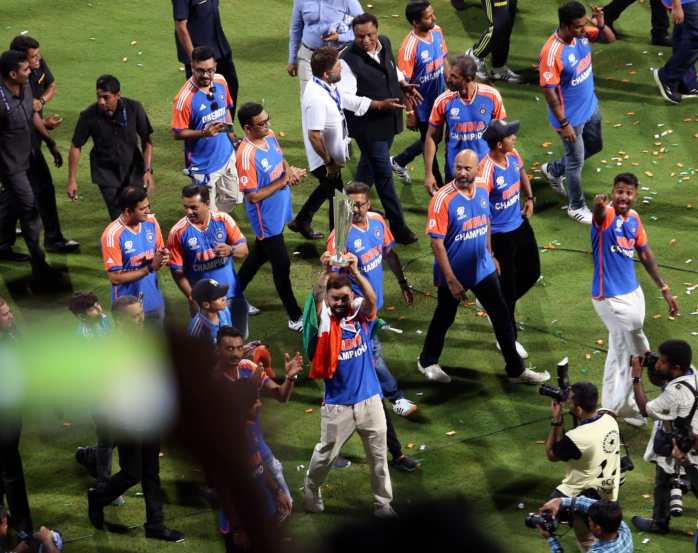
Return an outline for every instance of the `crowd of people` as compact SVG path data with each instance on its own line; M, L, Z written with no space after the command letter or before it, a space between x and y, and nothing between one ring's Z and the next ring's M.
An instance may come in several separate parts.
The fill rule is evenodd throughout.
M70 144L66 194L76 201L81 148L91 139L90 172L104 199L110 221L101 235L100 250L110 289L113 324L94 293L76 292L69 304L85 341L144 328L163 331L167 317L159 280L167 267L191 314L186 333L209 350L216 363L205 373L222 386L253 385L258 392L245 407L243 435L247 474L263 497L263 517L277 526L296 508L280 462L266 442L258 414L263 396L287 403L305 366L301 352L284 354L284 375L273 370L269 347L255 340L249 317L259 312L246 298L261 267L268 263L291 331L301 333L310 378L323 380L320 437L311 454L301 504L309 514L325 510L321 489L331 470L350 465L340 451L355 432L363 442L373 490L373 513L380 518L395 518L390 469L413 473L420 464L404 453L391 416L411 416L419 407L406 397L386 362L379 334L385 263L395 277L406 305L414 300L396 248L419 240L407 223L393 179L412 180L406 165L423 154L426 209L425 228L433 253L436 306L415 367L427 380L447 385L452 379L439 364L447 333L469 291L488 317L510 383L539 385L550 379L549 373L524 366L529 353L517 337L516 304L540 278L539 250L531 221L537 203L516 138L527 130L508 116L496 81L519 83L524 80L506 64L517 2L483 2L490 26L465 54L451 57L432 5L425 0L407 2L404 15L410 27L395 56L390 38L379 33L379 20L356 0L294 0L289 31L288 75L299 78L302 131L308 170L288 164L262 103L238 103L238 78L216 1L173 0L177 54L188 76L172 103L171 136L184 146L184 172L192 181L181 189L182 218L164 235L150 205L154 190L152 127L142 103L122 95L119 79L107 73L96 80L96 102L80 113ZM632 261L636 253L674 316L679 307L660 271L634 203L639 181L632 173L617 174L608 193L596 195L590 210L583 195L582 170L586 159L602 150L601 114L592 72L592 43L616 41L613 23L624 7L615 0L606 10L569 1L558 8L559 26L540 49L538 71L551 125L561 142L563 157L540 168L551 187L568 201L567 214L576 223L590 226L593 260L592 305L610 333L601 392L589 381L562 388L552 405L551 429L545 447L548 460L567 462L566 475L534 522L555 552L562 551L553 521L568 520L583 551L632 552L632 538L618 502L620 486L628 471L622 460L621 423L643 428L648 417L656 421L646 457L657 465L653 516L631 519L639 531L668 533L671 501L678 480L698 492L698 456L693 435L698 389L687 342L666 340L654 355L643 331L645 304ZM0 61L0 261L30 264L36 282L52 286L63 277L47 263L44 250L71 253L81 246L61 233L51 172L41 150L44 142L57 168L64 160L50 134L63 120L42 113L58 89L35 38L16 36ZM165 525L159 470L159 440L127 437L100 413L94 413L96 445L78 448L74 457L96 480L87 493L89 522L97 529L105 528L104 507L122 504L124 491L141 482L146 504L145 537L180 542L185 535ZM19 540L13 551L61 549L61 535L45 528L34 533L19 452L20 419L0 419L0 499L7 498L8 514L0 508L0 541L11 527ZM695 73L697 12L691 0L663 0L674 20L673 54L655 76L661 95L671 104L698 95ZM311 241L325 238L311 223L324 204L328 206L329 232L316 283L292 282L285 227ZM221 499L219 526L229 551L250 547L250 536L212 469L206 482ZM8 300L0 299L0 345L8 347L20 339ZM311 173L318 182L294 217L291 190ZM405 124L420 138L395 156L390 149ZM666 45L668 22L662 23L653 3L652 43ZM255 239L250 244L230 212L241 203ZM648 402L642 383L643 366L664 392ZM337 221L336 191L347 196L352 220ZM360 151L354 181L345 178L352 140ZM14 251L18 221L29 255ZM578 425L564 433L564 403ZM112 451L118 449L120 470L112 475ZM295 295L313 289L302 308ZM491 54L493 67L487 71L484 58ZM374 187L381 205L370 201Z

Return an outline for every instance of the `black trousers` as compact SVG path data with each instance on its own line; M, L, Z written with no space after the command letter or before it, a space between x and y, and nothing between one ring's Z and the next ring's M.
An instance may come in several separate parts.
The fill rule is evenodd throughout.
M504 233L493 233L491 237L493 252L500 265L501 273L499 277L501 289L508 308L514 331L515 337L517 333L517 326L515 318L515 309L516 303L537 281L540 276L540 260L538 248L533 230L528 220L524 219L523 223L515 230Z
M416 158L424 153L424 143L429 125L428 121L424 122L420 121L419 126L420 139L415 141L411 145L404 149L401 153L394 157L394 161L398 163L400 166L405 167ZM432 172L436 180L437 186L439 188L443 186L443 180L438 163L438 155L435 155L432 167Z
M669 21L668 12L665 8L661 0L650 0L651 16L651 34L652 38L658 39L666 37L669 33ZM634 0L613 0L603 8L605 23L612 26L619 17L623 11L636 1Z
M483 32L473 48L474 55L481 59L492 53L492 66L498 68L506 65L510 46L510 39L514 23L517 5L517 0L481 0L489 24L488 28Z
M387 448L393 459L399 459L402 455L401 444L399 440L394 426L391 417L389 410L384 401L383 404L385 414L387 429L386 439L387 441Z
M2 505L5 495L7 499L7 505L10 513L9 524L17 533L21 540L26 540L33 535L33 527L27 494L21 458L19 451L19 445L21 433L21 422L8 418L5 413L0 415L4 420L0 422L0 505Z
M297 321L302 315L302 311L297 302L292 287L290 277L290 261L282 233L262 240L256 239L254 245L237 273L240 286L243 292L259 270L268 260L271 264L273 279L276 290L287 312L290 321Z
M314 215L327 199L329 208L329 227L330 231L334 228L333 211L333 200L335 190L342 191L343 187L341 172L333 176L328 176L324 165L312 171L312 174L317 178L319 182L315 189L310 194L302 207L296 215L296 221L302 224L310 224Z
M653 507L653 519L661 525L668 526L670 522L670 494L672 486L671 482L674 478L674 474L668 474L661 468L657 465L655 471L654 506ZM698 496L698 467L690 466L686 470L686 476L689 482L694 495Z
M97 441L96 446L87 448L86 455L86 460L87 464L93 467L97 476L97 488L104 488L109 480L112 470L112 464L113 450L115 446L114 438L108 424L98 416L94 416Z
M27 174L34 194L44 231L44 244L54 244L65 241L61 230L56 201L56 194L50 170L41 148L37 148L32 153L29 170ZM11 223L8 218L8 235L13 236L19 218L15 216Z
M36 267L45 264L45 255L40 243L41 222L33 190L27 172L10 175L0 175L0 250L5 250L11 248L15 240L15 222L17 216L22 230L22 234L32 259L32 265Z
M228 86L229 92L233 101L233 107L231 110L231 115L234 122L235 118L235 112L238 106L239 83L236 70L231 54L225 57L216 60L217 65L216 72L222 75L225 79ZM190 64L186 64L185 69L186 77L190 78L192 73Z
M515 333L510 314L503 296L497 273L493 272L471 289L489 316L497 339L501 347L503 356L506 364L505 368L507 376L512 377L519 376L524 370L523 361L516 351L515 342ZM437 294L437 305L427 332L424 345L420 357L421 366L425 366L437 363L444 347L446 333L453 323L460 304L459 300L453 297L447 286L439 286Z
M120 471L111 477L102 485L95 489L95 499L103 506L108 505L132 487L141 482L146 506L146 527L154 528L164 525L163 501L159 475L159 443L123 442L118 445Z

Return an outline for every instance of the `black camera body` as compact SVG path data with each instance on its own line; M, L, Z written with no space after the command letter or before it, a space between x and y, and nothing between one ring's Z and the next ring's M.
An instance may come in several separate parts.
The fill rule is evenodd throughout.
M557 403L563 403L568 399L569 395L570 387L568 372L569 368L567 356L557 365L558 387L547 384L542 384L539 389L539 394L550 398Z
M532 529L543 528L547 533L553 534L558 525L556 518L552 516L552 514L546 512L540 513L533 512L528 514L525 519L525 526Z

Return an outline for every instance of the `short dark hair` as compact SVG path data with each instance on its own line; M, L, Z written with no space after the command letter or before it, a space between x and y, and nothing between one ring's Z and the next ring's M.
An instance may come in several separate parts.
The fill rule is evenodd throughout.
M407 3L405 10L405 16L408 22L412 25L419 21L421 19L422 15L427 8L431 6L431 2L424 0L415 0Z
M596 410L598 402L598 389L592 382L579 382L572 384L571 389L573 396L572 400L574 404L589 413Z
M360 181L351 181L345 185L344 189L344 193L348 195L353 194L364 194L368 196L370 191L370 187L367 184Z
M0 55L0 76L4 78L9 78L11 72L18 71L20 67L23 63L27 63L27 57L25 52L14 50L7 50Z
M617 532L620 527L623 517L623 512L618 502L607 500L599 500L592 504L588 510L588 517L596 524L607 534Z
M326 290L328 291L332 289L340 289L346 287L351 288L351 282L348 274L344 273L331 273L328 278L326 285Z
M205 46L198 46L193 49L191 55L191 62L199 62L207 60L213 58L215 59L215 54L212 48Z
M464 77L468 78L471 80L475 80L477 72L477 64L470 56L460 55L452 59L450 63L452 68L457 67Z
M575 1L569 1L558 8L559 25L571 25L576 20L582 18L586 15L586 9L582 3Z
M658 349L659 353L667 358L668 362L673 365L678 366L685 370L689 370L692 360L692 350L689 344L683 340L673 339L662 342Z
M84 315L86 311L99 302L98 298L93 292L76 292L69 301L68 305L68 309L76 316Z
M312 73L315 77L321 77L326 72L330 71L335 65L338 59L338 52L334 47L325 46L314 51L311 57L311 62L310 62Z
M125 295L117 298L112 305L112 314L115 319L119 319L122 314L128 306L136 304L141 303L139 299L132 295Z
M638 180L635 174L629 172L625 172L619 174L615 176L613 183L614 186L619 183L622 183L630 185L637 189L638 187Z
M235 338L239 338L244 340L242 333L235 327L227 325L220 327L218 332L216 340L216 344L219 345L224 337Z
M210 195L209 190L207 186L201 186L197 184L188 184L182 188L181 195L184 198L191 198L199 195L203 203L209 204L210 200Z
M238 110L238 119L241 126L243 127L246 125L251 123L253 118L260 114L265 110L262 104L254 102L247 102L241 106Z
M135 209L136 205L148 197L145 188L133 186L126 186L120 193L118 197L118 206L123 212L127 209Z
M39 42L35 39L29 36L25 35L19 35L14 37L9 47L12 50L20 51L26 53L30 49L36 49L40 47Z
M364 13L355 17L352 21L352 30L354 30L357 26L368 23L373 23L376 28L380 27L379 26L378 20L374 14L368 13Z
M96 89L109 93L116 94L120 92L120 83L118 79L114 76L109 74L106 74L99 76L96 82Z

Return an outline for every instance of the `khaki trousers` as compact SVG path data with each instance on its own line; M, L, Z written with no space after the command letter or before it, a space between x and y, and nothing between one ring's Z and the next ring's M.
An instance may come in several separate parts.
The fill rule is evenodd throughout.
M236 165L236 154L234 149L228 161L223 167L208 175L204 174L192 174L191 177L195 184L208 186L209 190L210 200L209 207L215 210L225 212L230 212L235 204L239 204L243 202L243 194L239 188L239 183Z
M371 480L374 496L374 508L389 505L393 497L391 481L388 468L386 434L386 420L380 395L374 395L366 400L352 405L342 405L326 404L321 407L321 433L320 442L316 444L310 462L307 474L307 485L315 491L322 485L342 447L356 430L362 440L371 475Z

